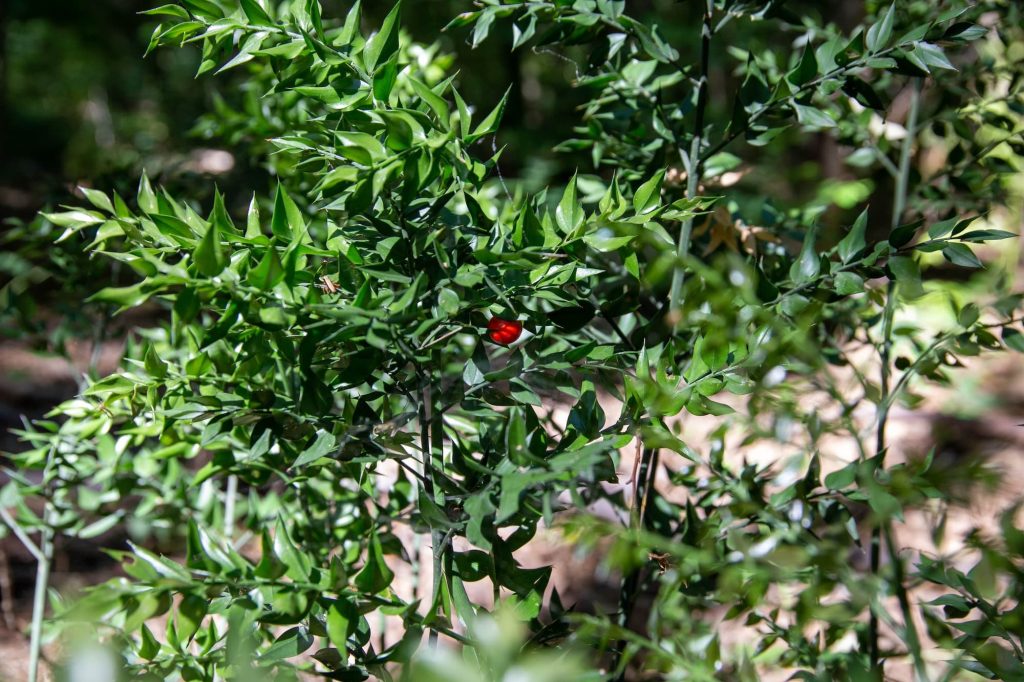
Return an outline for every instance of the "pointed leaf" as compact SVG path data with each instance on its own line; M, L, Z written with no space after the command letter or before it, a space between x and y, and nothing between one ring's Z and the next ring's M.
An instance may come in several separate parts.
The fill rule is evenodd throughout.
M363 50L363 61L368 72L373 73L379 65L387 62L397 50L399 33L397 25L400 9L400 3L396 3L384 20L379 31L368 40Z
M583 220L583 211L578 202L577 195L577 177L574 175L565 189L561 199L555 211L555 219L558 226L564 233L571 233Z
M867 223L867 213L868 209L865 208L855 221L849 232L839 243L837 248L838 254L844 263L848 262L865 247L865 235Z
M886 47L892 35L895 9L895 4L894 2L868 30L866 36L866 47L871 52L876 52Z
M224 259L221 248L217 225L212 223L204 235L195 251L193 256L198 272L205 277L213 277L221 273L224 267Z

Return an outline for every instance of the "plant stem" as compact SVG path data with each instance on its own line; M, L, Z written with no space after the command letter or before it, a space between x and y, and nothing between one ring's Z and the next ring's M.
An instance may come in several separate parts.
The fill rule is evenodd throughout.
M878 408L875 451L875 468L883 468L886 448L886 430L890 407L889 399L891 372L892 332L896 301L896 280L889 279L882 319L880 362L880 395ZM906 135L902 146L891 220L891 230L896 230L906 207L912 149L916 138L920 99L921 83L916 80L913 85L911 104L906 127ZM877 669L880 660L879 647L878 616L872 611L869 620L869 656L872 669ZM871 543L870 566L871 573L877 575L880 569L881 541L881 524L873 527ZM914 628L913 621L908 621L906 625L908 631ZM899 570L900 584L898 589L902 590L902 570Z
M13 517L12 518L5 508L0 507L0 517L37 561L41 560L42 554L40 549L25 532Z
M424 472L424 492L444 510L444 492L439 493L436 481L439 461L443 467L443 434L441 427L443 413L434 409L429 372L423 379L422 400L420 407L421 439ZM432 575L431 610L429 617L432 622L436 616L436 611L440 597L449 537L439 529L431 528L432 546ZM437 646L438 630L431 624L428 639L429 644L432 648ZM439 360L439 354L435 351L434 355L435 365Z
M229 475L227 481L226 485L224 509L224 536L230 542L233 536L235 516L235 510L238 480L236 475Z
M888 552L893 565L894 579L897 596L904 621L904 636L912 658L917 682L928 682L927 670L924 664L919 637L913 619L908 593L904 583L903 563L894 542L892 528L887 522L884 529L884 535Z
M644 448L639 455L639 466L633 479L635 484L633 492L632 515L637 533L644 529L644 514L649 487L653 484L652 465L656 468L656 450L652 448ZM623 576L619 597L618 626L626 631L634 608L640 584L641 568ZM626 645L625 639L616 642L616 649L613 655L612 671L620 666L621 653ZM625 670L616 680L624 680Z
M424 493L433 500L435 495L434 489L432 451L430 433L430 428L432 423L431 406L432 397L428 379L424 379L420 407L420 441L422 454L423 478ZM431 611L427 617L431 619L436 615L436 608L440 587L441 560L439 551L441 539L441 534L439 530L431 528L431 553L433 558L432 567L432 588L430 602ZM431 647L436 647L438 636L436 630L431 628L428 640Z
M708 99L708 80L710 45L713 32L712 16L714 5L713 0L706 0L701 27L701 43L700 72L697 87L694 128L689 154L680 153L687 170L686 198L692 198L697 194L701 170L701 148L703 141L704 117ZM669 310L672 315L678 310L684 281L684 266L690 252L693 218L685 219L681 227L676 247L676 265L673 272L669 298ZM644 485L635 487L633 509L637 512L637 528L644 529L644 515L649 489L653 484L653 471L657 466L655 460L656 450L652 448L643 448L636 482L644 481ZM632 613L640 583L639 571L635 571L623 579L619 603L620 609L619 624L625 631ZM619 641L613 668L617 669L620 665L621 651L626 642ZM624 669L618 679L624 679Z
M704 116L708 98L708 77L710 44L713 31L712 20L713 0L707 0L702 23L700 71L695 117L694 130L689 153L683 160L687 167L687 181L686 198L693 198L698 190L701 168L701 159L700 152L703 140ZM689 257L693 220L692 216L685 220L681 227L676 248L676 266L673 273L669 299L671 313L678 310L684 277L684 262Z
M41 651L42 626L46 605L46 596L49 585L50 570L52 565L54 538L52 527L53 508L51 503L47 502L44 517L45 526L41 532L39 546L40 554L37 560L37 566L30 636L30 653L28 682L35 682L38 678L38 670Z
M444 436L443 413L430 404L429 408L431 421L430 432L432 444L431 451L436 460L432 462L432 476L437 475L438 479L434 481L434 501L443 512L447 514L447 498L444 488L438 484L438 480L444 481L445 477L444 462ZM444 535L440 549L440 559L435 559L435 563L441 565L441 573L446 585L449 598L452 593L452 571L453 555L451 549L451 530ZM443 361L440 349L435 348L432 354L432 366L443 369Z

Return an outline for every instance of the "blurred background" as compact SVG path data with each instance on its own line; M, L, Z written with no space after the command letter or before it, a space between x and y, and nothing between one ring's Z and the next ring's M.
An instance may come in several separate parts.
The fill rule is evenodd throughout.
M59 231L35 214L75 200L77 188L82 185L133 196L141 172L178 194L208 205L215 186L225 193L234 211L245 205L254 191L266 195L280 169L255 153L265 145L252 121L260 116L258 94L231 87L241 72L195 79L200 54L194 49L158 50L144 57L156 19L137 13L151 4L132 0L63 1L0 0L0 451L16 451L20 446L12 430L76 393L83 374L111 372L117 365L126 335L162 312L146 308L114 318L83 300L96 290L131 277L106 261L86 258L78 238L55 244ZM502 147L501 172L529 192L564 182L579 167L589 167L587 148L555 150L557 143L573 136L587 92L568 87L580 68L572 56L539 49L511 51L512 35L504 28L473 50L464 31L441 32L451 18L473 6L467 0L419 0L405 3L403 24L418 42L435 43L456 64L460 92L480 110L489 111L510 82L513 88L494 150ZM1024 374L1020 357L1003 354L958 376L958 385L925 398L925 407L895 428L919 450L932 443L958 457L978 457L1005 469L1023 471ZM890 182L884 173L847 162L852 152L826 133L766 149L735 151L757 167L735 190L737 196L769 197L779 209L819 202L836 225L846 224L867 198L889 204ZM0 679L20 679L25 643L23 635L30 607L35 564L16 539L0 538ZM117 571L115 562L91 544L61 540L53 581L58 589L96 583ZM688 63L695 48L696 4L666 0L630 0L629 12L640 17L652 11L673 19L662 24L663 33ZM990 217L999 227L1020 233L1023 184L1019 173L1008 180L1003 209ZM854 0L820 8L839 28L852 29L875 5ZM991 244L980 256L1018 277L1021 247L1016 239ZM947 298L928 297L917 306L921 325L934 324L950 316ZM949 288L985 290L1000 276L995 267L965 282L962 273L950 269ZM363 24L374 27L391 6L386 2L367 2ZM342 17L350 2L323 0L324 17ZM711 73L712 91L730 89L731 72ZM1019 41L1001 48L1012 60L1024 58ZM924 149L921 162L941 166L946 158ZM898 119L906 105L895 99L891 114ZM775 35L744 36L750 42L776 40Z

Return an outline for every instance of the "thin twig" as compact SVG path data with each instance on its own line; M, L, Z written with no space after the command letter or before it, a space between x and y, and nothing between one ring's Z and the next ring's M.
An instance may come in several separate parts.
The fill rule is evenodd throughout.
M235 523L235 508L237 492L238 478L233 474L228 476L225 493L224 510L224 536L230 542L233 536Z
M11 575L11 570L9 558L7 552L0 548L0 604L2 604L2 614L5 626L12 631L16 628L16 622L14 606L13 581Z
M638 436L636 439L636 446L634 460L630 479L631 485L630 489L634 496L635 497L638 484L638 469L642 456L642 441ZM636 507L635 502L630 505L636 513Z
M927 668L924 663L919 636L914 621L908 594L906 587L902 560L895 545L891 525L887 522L884 526L883 533L893 569L893 578L898 601L904 621L904 637L910 650L917 682L928 682Z
M39 547L25 532L13 517L9 513L5 508L0 507L0 517L37 561L41 561L43 556Z
M707 0L703 18L701 34L701 59L693 137L691 143L689 154L685 155L680 148L680 155L687 169L687 180L686 199L692 198L697 194L703 159L700 152L703 141L704 117L708 99L708 79L710 46L713 30L712 22L713 0ZM689 255L694 218L690 216L682 224L676 247L677 260L673 274L669 297L670 309L673 313L678 310L684 279L685 262Z
M892 335L896 301L896 280L889 279L882 319L880 362L880 395L878 409L875 450L875 467L883 468L886 449L886 430L891 403L890 399L891 359L893 342ZM921 85L919 81L915 81L912 91L911 106L907 123L907 134L902 146L891 220L891 230L895 230L899 225L906 205L910 170L911 155L917 132L917 122L919 110ZM870 664L872 669L877 669L880 663L878 617L873 610L869 617L868 639ZM872 531L870 558L870 571L877 576L880 569L882 527L879 523ZM905 624L909 632L915 627L912 620ZM918 666L920 651L915 653L915 670ZM901 583L896 590L904 589Z
M30 634L30 653L28 682L37 682L42 642L42 627L46 604L46 595L48 591L54 544L54 508L52 499L46 498L43 516L43 527L40 532L39 553L37 560L37 567ZM49 475L57 449L58 440L51 445L43 471L43 485L47 486Z

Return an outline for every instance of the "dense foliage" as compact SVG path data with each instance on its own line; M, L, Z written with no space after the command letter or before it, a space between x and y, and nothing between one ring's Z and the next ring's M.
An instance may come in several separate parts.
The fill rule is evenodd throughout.
M39 559L37 612L41 616L54 534L93 538L125 523L136 542L115 551L127 574L56 606L51 633L108 642L132 680L294 679L305 670L333 679L758 679L759 670L787 670L802 680L875 679L906 666L919 679L1021 679L1024 536L1010 508L997 538L978 534L956 555L903 552L895 529L911 511L936 508L935 529L978 471L935 460L888 457L887 419L897 402L913 407L919 382L948 383L963 358L1005 347L1024 352L1020 297L1002 275L951 298L955 317L939 332L901 322L898 311L941 289L941 259L958 272L983 268L983 245L1016 236L985 220L1005 195L1021 142L1020 10L1013 3L905 2L876 7L864 26L850 30L776 1L684 3L634 18L623 0L484 2L455 17L446 29L477 46L501 30L513 43L567 65L583 105L572 137L558 146L580 169L563 186L537 192L502 173L501 124L506 99L482 109L460 95L458 71L475 68L404 35L399 5L366 31L358 2L340 17L323 14L318 0L185 0L148 10L161 21L150 48L197 43L204 79L239 70L242 110L220 99L202 124L207 135L242 140L278 179L271 197L256 191L243 215L215 189L205 206L140 179L136 197L82 187L83 203L44 214L49 225L134 273L132 283L105 288L91 299L124 310L146 305L164 311L166 323L138 331L119 370L21 433L32 449L14 456L17 478L2 491L4 518ZM551 567L524 568L521 551L551 527L579 546L602 552L621 584L612 613L564 604L551 583ZM774 172L802 145L816 145L846 162L840 175L773 192ZM767 464L747 460L747 447L771 442L777 455ZM522 324L522 335L495 336L494 317ZM922 146L943 150L942 163L925 168ZM683 422L707 423L697 440Z

